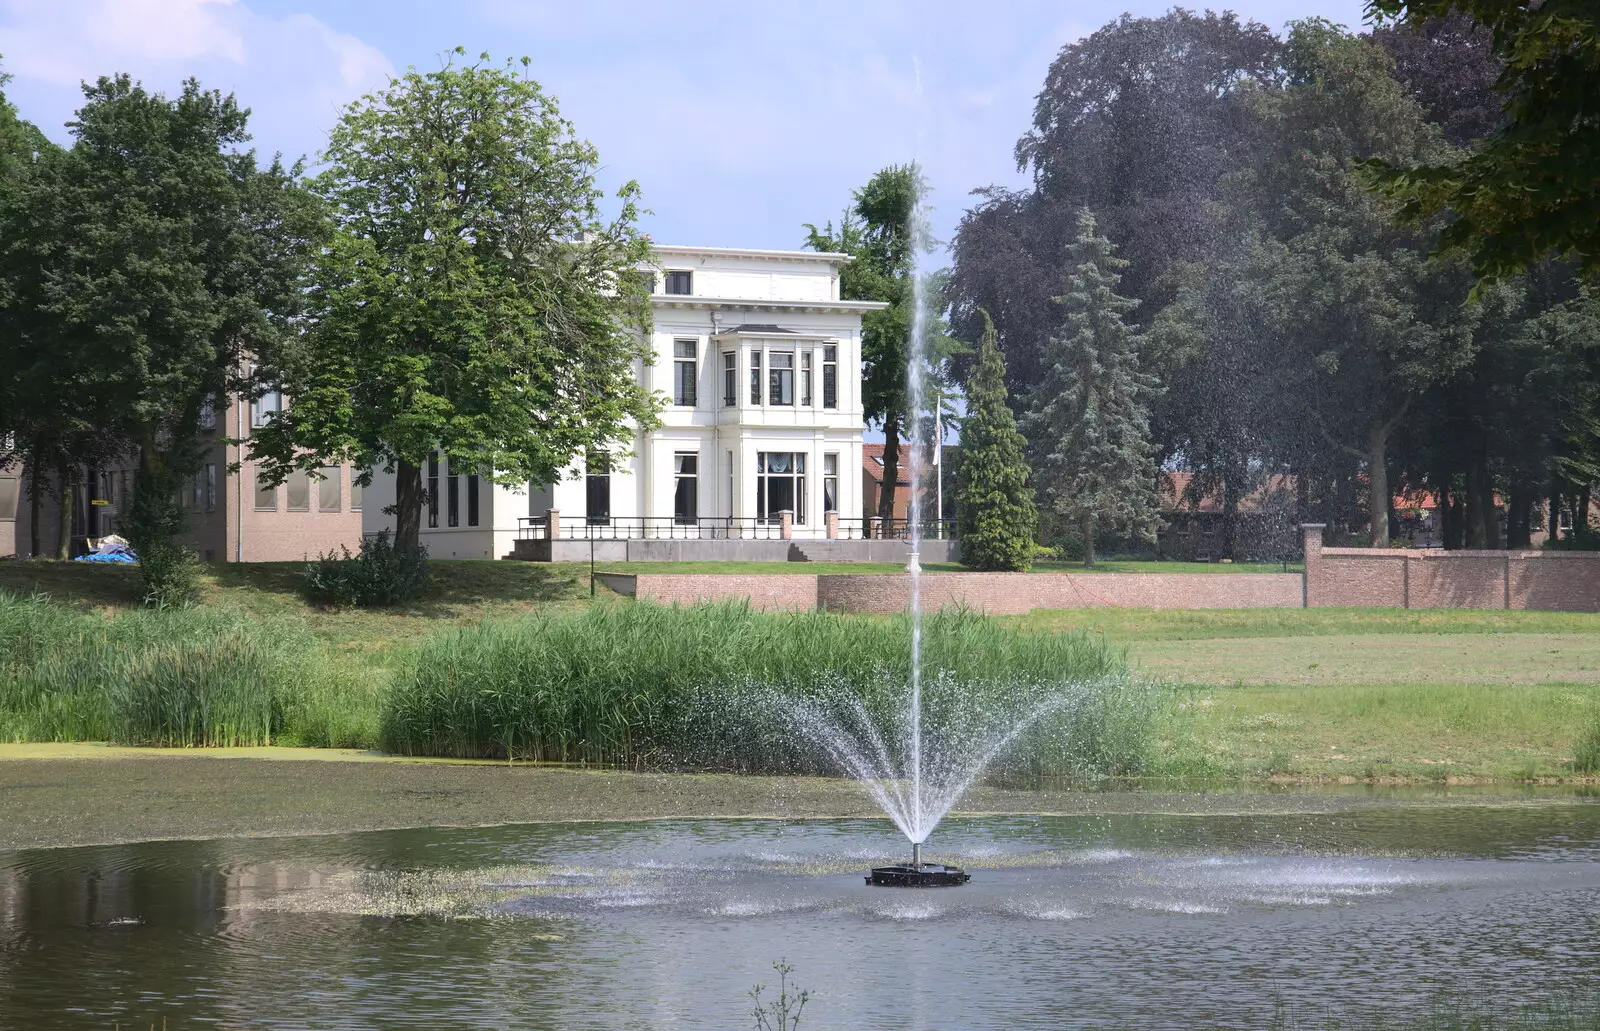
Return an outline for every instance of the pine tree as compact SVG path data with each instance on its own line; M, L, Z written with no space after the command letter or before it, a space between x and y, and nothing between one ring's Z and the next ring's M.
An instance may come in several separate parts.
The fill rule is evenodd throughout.
M1037 517L1025 454L1025 445L1007 401L1004 360L996 344L996 332L987 312L983 312L984 327L977 362L967 389L967 415L961 425L961 461L956 495L961 559L964 565L981 570L1026 571L1032 563Z
M1114 292L1129 262L1115 256L1112 243L1098 232L1093 214L1086 209L1079 214L1076 239L1070 246L1065 295L1054 298L1066 316L1046 348L1042 379L1031 395L1026 429L1035 456L1034 467L1050 507L1084 536L1084 566L1094 566L1094 534L1107 530L1153 540L1157 520L1156 469L1149 427L1149 405L1158 392L1154 378L1139 371L1140 335L1122 321L1139 303Z

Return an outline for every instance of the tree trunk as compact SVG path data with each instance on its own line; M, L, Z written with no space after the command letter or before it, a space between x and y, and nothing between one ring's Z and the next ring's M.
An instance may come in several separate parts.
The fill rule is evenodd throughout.
M1466 470L1467 547L1473 549L1494 549L1499 547L1498 518L1495 510L1493 482L1488 469L1487 456L1480 453L1474 455Z
M883 474L880 490L877 514L883 521L886 533L893 524L895 503L899 473L898 463L900 443L900 419L898 415L887 416L884 422L885 443L884 447Z
M1578 492L1574 522L1574 534L1587 534L1590 530L1590 513L1591 490L1589 486L1584 486Z
M1221 521L1222 538L1221 545L1222 556L1233 560L1237 557L1235 553L1237 542L1237 518L1238 500L1236 486L1231 476L1224 475L1221 482L1223 491Z
M1537 498L1536 493L1526 488L1512 488L1509 500L1506 547L1513 549L1526 549L1531 547L1532 517Z
M1084 543L1084 568L1094 568L1096 560L1094 535L1095 531L1095 520L1093 515L1086 514L1082 518L1081 526Z
M1387 442L1393 423L1386 421L1373 429L1369 437L1368 446L1369 512L1371 544L1374 548L1387 548L1390 542L1389 527L1389 513L1391 501L1386 461Z
M75 479L71 465L62 463L57 466L59 504L57 533L56 558L63 561L71 558L70 553L75 496Z
M29 557L37 559L42 556L42 536L40 523L42 515L42 498L44 491L45 478L43 470L35 455L34 459L30 464L30 543Z
M1548 511L1546 531L1548 541L1555 541L1559 539L1559 532L1561 509L1561 494L1560 489L1552 486L1548 499Z
M395 514L395 547L414 550L420 547L420 536L422 509L424 502L421 467L402 460L397 463Z

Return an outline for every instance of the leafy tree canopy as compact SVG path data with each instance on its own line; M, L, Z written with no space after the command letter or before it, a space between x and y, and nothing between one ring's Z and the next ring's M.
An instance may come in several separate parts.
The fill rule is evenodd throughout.
M1393 161L1374 165L1376 181L1386 193L1403 201L1405 215L1418 221L1446 211L1454 217L1438 242L1442 251L1466 253L1480 279L1496 279L1522 271L1544 256L1574 258L1589 274L1600 270L1600 122L1595 83L1600 82L1600 6L1588 0L1369 0L1369 14L1418 24L1455 14L1466 14L1491 32L1493 51L1502 66L1496 85L1503 104L1503 121L1482 147L1460 161L1409 164Z
M276 370L291 398L287 412L251 442L274 476L336 460L397 471L396 540L403 547L417 546L422 495L420 467L439 449L456 468L475 468L505 484L555 481L581 453L627 448L638 428L653 426L660 402L638 383L634 366L649 362L649 291L635 271L650 262L649 241L638 232L637 184L625 184L615 216L602 215L597 153L560 114L555 100L513 63L495 67L484 54L476 63L406 74L349 107L331 134L324 171L313 184L331 214L336 233L317 264L306 347Z

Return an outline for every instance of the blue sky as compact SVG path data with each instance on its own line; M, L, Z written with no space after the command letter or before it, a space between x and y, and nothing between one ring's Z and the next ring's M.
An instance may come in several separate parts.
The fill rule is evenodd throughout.
M15 76L7 92L26 116L59 140L80 98L79 80L123 70L157 88L172 91L185 75L236 93L249 106L258 149L314 157L342 106L407 66L434 68L449 48L532 59L534 75L560 100L563 112L600 151L607 186L637 178L651 210L644 226L658 242L765 248L800 247L804 222L836 218L856 186L885 164L919 159L934 185L934 231L947 240L974 188L993 183L1020 185L1011 149L1030 121L1034 96L1056 51L1124 12L1159 14L1170 3L1012 0L804 0L800 3L600 0L463 0L457 3L385 0L0 0L0 66ZM1277 28L1292 18L1319 15L1353 27L1361 23L1361 0L1238 0L1228 8Z

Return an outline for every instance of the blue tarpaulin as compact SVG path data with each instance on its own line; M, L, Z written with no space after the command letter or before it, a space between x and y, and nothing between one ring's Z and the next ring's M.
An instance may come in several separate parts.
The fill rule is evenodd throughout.
M82 562L110 563L115 564L137 564L137 559L131 554L124 552L112 552L110 553L93 553L78 557L75 561Z

